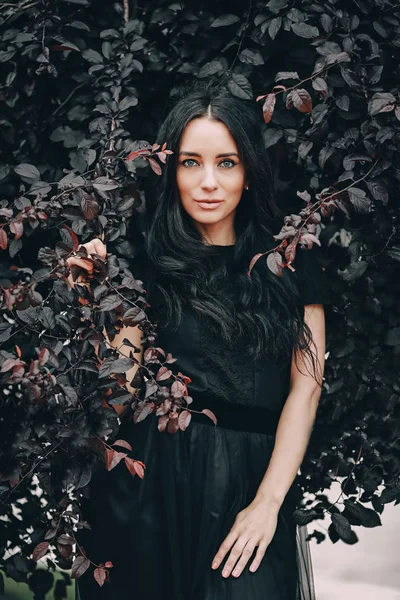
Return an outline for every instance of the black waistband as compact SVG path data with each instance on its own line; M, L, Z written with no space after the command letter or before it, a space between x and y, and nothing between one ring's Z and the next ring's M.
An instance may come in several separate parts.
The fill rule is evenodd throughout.
M221 401L205 400L200 403L195 400L189 407L194 410L199 411L207 408L213 412L217 419L217 426L223 428L249 432L260 433L275 435L280 415L279 411L273 411L263 407L257 407L223 402ZM192 420L198 422L209 425L214 426L213 421L205 414L192 413Z

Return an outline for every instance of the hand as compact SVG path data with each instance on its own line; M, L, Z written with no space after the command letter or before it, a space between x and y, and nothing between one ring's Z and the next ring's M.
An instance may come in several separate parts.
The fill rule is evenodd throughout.
M84 244L79 245L78 250L83 247L85 247L88 256L95 254L99 255L103 260L106 258L107 250L106 245L101 240L96 238ZM66 264L70 267L73 265L83 268L91 274L93 271L93 266L92 262L83 258L72 256L66 259ZM71 288L74 288L76 283L83 285L88 285L85 277L81 275L74 281L71 274L66 278Z
M255 498L252 503L238 514L232 527L230 532L221 545L213 561L212 568L217 569L223 560L227 553L231 550L229 557L224 567L222 577L229 577L233 568L234 568L232 575L237 578L241 573L252 555L255 548L258 547L255 558L250 566L250 571L255 572L259 566L268 546L273 538L276 529L279 507L268 503L264 500Z

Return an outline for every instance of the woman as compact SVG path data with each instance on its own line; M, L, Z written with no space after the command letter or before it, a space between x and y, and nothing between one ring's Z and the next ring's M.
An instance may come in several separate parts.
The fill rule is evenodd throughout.
M206 415L195 413L187 430L172 434L157 430L157 419L151 416L135 425L125 412L118 436L131 442L135 457L146 464L145 479L132 478L123 465L97 474L91 480L91 496L83 510L93 530L80 535L88 557L97 562L112 561L111 580L99 588L90 568L77 582L79 600L151 600L166 598L176 600L307 600L314 597L306 543L298 534L292 516L299 500L295 479L309 440L321 391L325 349L324 303L328 300L322 273L313 251L298 249L294 264L296 272L285 269L282 278L274 275L260 259L249 277L247 272L252 255L276 245L272 237L279 212L273 197L272 177L261 134L261 118L253 102L237 99L221 89L204 89L181 98L168 115L157 136L175 153L168 158L154 206L149 210L150 221L143 250L131 266L136 277L144 280L148 295L150 320L159 324L157 344L177 358L176 369L192 379L188 387L196 412L209 407L219 420L216 427ZM139 327L125 329L111 342L116 348L126 336L137 346L141 343ZM99 239L85 245L89 253L95 252L106 258L106 248Z

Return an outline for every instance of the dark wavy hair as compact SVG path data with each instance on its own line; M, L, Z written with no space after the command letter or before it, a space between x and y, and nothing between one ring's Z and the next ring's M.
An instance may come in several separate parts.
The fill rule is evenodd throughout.
M260 110L254 101L235 98L224 87L204 84L201 89L189 88L176 100L159 129L157 139L160 144L167 142L167 147L175 153L169 156L156 190L148 207L148 224L145 249L156 274L154 282L167 323L174 328L181 322L183 306L188 305L203 317L222 337L227 344L235 345L239 337L245 340L246 351L256 358L268 353L275 359L289 360L293 351L304 350L310 358L315 378L316 361L311 348L311 332L304 320L304 311L292 273L285 269L282 277L278 277L269 270L262 258L248 276L249 261L256 253L273 248L277 244L272 237L278 223L280 228L284 217L275 200L274 177L268 155L263 142ZM249 190L244 192L236 211L234 224L236 239L233 258L234 279L234 297L221 293L221 283L227 275L226 261L217 260L221 249L205 243L190 217L181 204L176 181L177 158L184 129L191 120L204 117L224 123L236 142L245 170Z

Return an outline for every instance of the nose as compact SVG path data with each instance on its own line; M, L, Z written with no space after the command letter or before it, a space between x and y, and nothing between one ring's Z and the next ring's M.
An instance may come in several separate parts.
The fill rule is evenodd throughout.
M205 168L203 173L203 177L200 185L202 189L209 191L211 190L215 190L218 186L213 167L209 167L211 168Z

